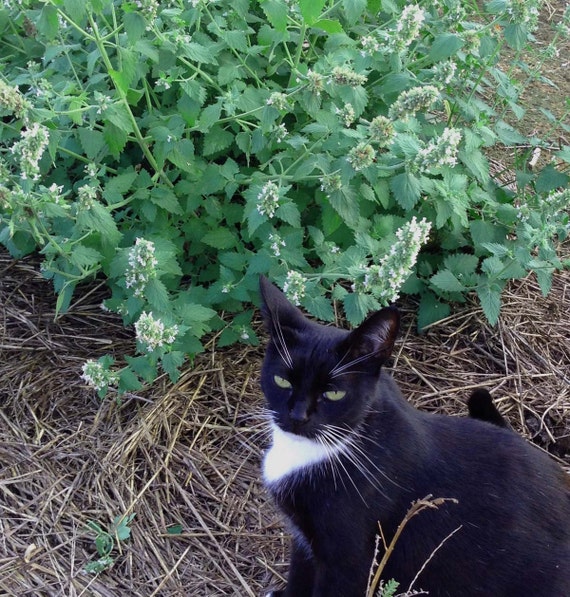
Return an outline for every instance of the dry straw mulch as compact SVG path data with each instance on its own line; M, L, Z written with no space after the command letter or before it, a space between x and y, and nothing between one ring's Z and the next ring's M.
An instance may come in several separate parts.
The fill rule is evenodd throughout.
M259 482L259 463L266 438L259 413L263 403L257 383L262 349L239 346L216 351L214 341L174 385L161 378L154 387L117 405L113 398L100 401L78 377L83 361L111 351L120 355L133 349L132 332L123 329L118 319L98 308L105 288L94 285L80 292L71 312L54 322L54 298L49 284L38 275L38 259L26 259L16 263L0 253L0 594L20 596L175 596L256 595L286 572L286 538L280 519ZM466 399L472 387L488 386L513 427L568 466L570 462L570 271L556 275L551 295L543 299L532 276L511 286L505 296L501 323L490 329L477 306L471 303L421 337L414 333L413 304L404 305L403 339L395 355L395 375L409 398L422 408L464 417ZM94 535L85 526L91 519L108 528L116 516L135 513L131 538L114 551L115 565L98 575L84 573L84 566L96 558ZM182 525L180 534L168 533L176 525Z

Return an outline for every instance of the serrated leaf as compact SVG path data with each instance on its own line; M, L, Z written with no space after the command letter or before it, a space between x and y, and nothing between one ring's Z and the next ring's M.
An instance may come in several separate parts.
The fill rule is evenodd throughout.
M344 31L340 22L336 20L332 19L320 19L312 24L312 27L320 29L330 34L343 33Z
M357 326L363 321L369 312L378 309L380 306L378 302L371 295L358 293L347 293L343 300L343 305L346 317L352 326Z
M299 7L304 20L309 26L314 24L318 19L327 0L298 0Z
M301 224L300 217L300 213L296 205L292 202L287 202L280 205L276 211L276 216L282 220L286 222L292 226L298 228Z
M187 80L180 81L180 86L186 95L197 102L201 106L205 102L207 95L206 89L197 81L194 79Z
M168 311L169 307L169 294L163 283L158 278L151 278L145 286L144 293L145 297L153 309L162 312Z
M111 122L107 122L104 127L103 136L111 154L114 158L118 158L125 147L127 140L127 133Z
M130 12L124 14L123 21L128 40L132 45L142 38L145 32L146 26L146 21L140 12Z
M124 195L130 190L132 185L137 178L137 174L134 170L130 170L109 178L105 184L102 194L109 205L120 202L124 199Z
M450 309L449 305L438 300L438 298L433 293L429 292L421 296L418 314L417 327L419 332L422 332L428 326L447 317L450 313Z
M218 63L212 47L206 47L198 43L192 41L182 45L181 50L182 55L194 62L210 64L216 65Z
M204 156L209 156L213 154L218 153L228 148L233 143L234 135L220 126L216 125L209 129L204 138L203 153Z
M162 208L171 213L181 214L184 213L176 196L173 191L164 187L154 187L150 194L150 199L152 203Z
M350 24L354 24L361 16L366 9L367 5L367 0L342 0L342 5L347 19Z
M123 103L116 102L107 108L104 113L105 118L118 128L126 133L131 133L133 129L133 125L129 111Z
M330 301L324 296L318 296L314 297L310 296L303 299L303 306L314 316L320 320L325 321L335 321L335 314Z
M453 55L464 45L464 41L458 36L452 33L443 33L434 38L428 57L432 62L436 63L445 60Z
M106 143L104 135L101 131L93 130L86 127L77 128L77 134L82 148L85 154L90 160L94 160L98 158L100 153L105 150L105 145Z
M538 193L546 193L555 190L560 187L567 187L570 181L570 177L566 174L557 170L555 167L549 164L541 171L537 179L535 188Z
M142 388L142 384L137 375L133 371L128 368L124 368L119 374L119 384L118 386L120 394L129 391L137 391Z
M421 185L419 180L413 174L406 172L394 176L390 181L390 187L395 200L402 208L408 211L414 207L421 197Z
M102 256L100 252L92 248L79 244L73 246L73 250L70 255L70 262L81 268L90 268L99 264L102 260Z
M172 351L165 354L161 357L161 365L164 370L169 376L170 382L175 383L179 379L180 375L180 368L183 364L185 359L184 353L180 351Z
M221 228L221 227L210 231L202 237L201 242L220 250L231 248L237 246L237 240L233 233L226 228Z
M261 7L270 23L277 31L284 32L286 31L287 27L289 8L287 4L282 0L262 0L260 3Z
M484 314L491 325L496 325L499 317L501 306L501 293L502 289L500 285L493 283L485 282L477 287L477 294L481 304Z
M429 279L432 284L441 291L446 292L461 292L467 289L452 272L448 270L441 270Z

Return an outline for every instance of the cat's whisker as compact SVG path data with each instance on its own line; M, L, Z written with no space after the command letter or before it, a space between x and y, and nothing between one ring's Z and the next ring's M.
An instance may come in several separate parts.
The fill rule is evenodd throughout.
M327 424L326 429L332 439L336 440L335 444L342 441L346 448L339 454L347 457L347 458L376 490L386 497L387 497L376 477L363 460L368 462L377 472L389 481L393 482L386 475L368 456L358 443L358 438L353 431Z
M278 319L274 323L274 327L278 341L275 345L280 356L285 364L289 369L293 369L293 363L292 358L286 343L285 337L283 332L282 327Z
M374 351L360 356L342 365L341 366L342 359L330 372L331 377L334 378L345 372L350 369L355 365L369 359L375 355Z

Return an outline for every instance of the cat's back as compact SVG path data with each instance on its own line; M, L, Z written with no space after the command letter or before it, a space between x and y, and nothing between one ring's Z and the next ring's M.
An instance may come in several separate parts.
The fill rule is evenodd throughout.
M424 494L455 499L438 510L420 515L413 520L402 545L401 569L393 571L395 577L405 578L408 571L404 559L420 561L426 556L418 552L422 543L425 555L436 547L439 541L447 537L440 551L420 577L419 586L430 589L430 594L439 595L437 588L445 580L446 595L489 595L511 597L528 594L547 597L561 597L570 595L570 476L547 455L510 430L480 421L419 413L419 419L430 441L423 446L424 452L421 465L416 468L412 491L420 497ZM398 568L398 556L393 563ZM418 558L409 558L414 552Z

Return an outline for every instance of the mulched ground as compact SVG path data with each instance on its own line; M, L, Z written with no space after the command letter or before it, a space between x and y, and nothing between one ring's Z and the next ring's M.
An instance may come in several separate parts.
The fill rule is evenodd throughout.
M83 361L111 351L119 355L133 351L133 331L123 329L119 320L99 308L105 289L95 284L78 293L78 300L68 314L54 321L55 302L50 284L40 277L37 258L13 262L4 252L0 255L0 594L19 596L210 596L225 595L255 596L286 572L287 538L281 522L259 480L259 463L267 438L261 414L262 400L258 384L262 348L234 347L217 351L214 340L174 386L162 378L151 389L117 404L111 397L101 401L79 379ZM552 293L543 299L533 276L511 285L505 295L501 321L495 329L488 326L476 304L469 304L421 337L415 333L414 304L403 304L404 325L394 360L394 374L408 398L422 408L465 417L465 401L472 387L486 386L513 427L569 468L570 460L570 271L555 276ZM86 527L90 520L108 528L116 517L134 513L131 538L114 551L115 566L97 575L84 573L84 566L97 558L93 532Z

